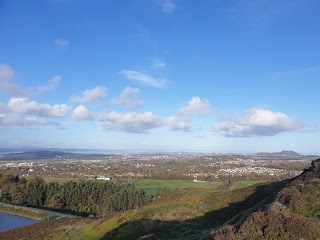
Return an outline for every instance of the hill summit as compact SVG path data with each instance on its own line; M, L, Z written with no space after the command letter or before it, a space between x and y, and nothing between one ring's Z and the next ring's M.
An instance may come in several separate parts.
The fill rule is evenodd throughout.
M260 156L264 156L281 157L301 157L303 156L298 153L294 151L281 150L283 151L279 152L270 152L272 153L266 152L260 152L255 155Z

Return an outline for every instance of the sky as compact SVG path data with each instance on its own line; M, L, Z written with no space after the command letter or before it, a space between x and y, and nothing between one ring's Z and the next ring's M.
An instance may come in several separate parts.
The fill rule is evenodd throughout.
M319 111L320 65L320 0L213 0L193 1L169 0L0 0L0 148L63 148L144 151L233 152L274 152L284 150L292 150L302 153L320 153Z

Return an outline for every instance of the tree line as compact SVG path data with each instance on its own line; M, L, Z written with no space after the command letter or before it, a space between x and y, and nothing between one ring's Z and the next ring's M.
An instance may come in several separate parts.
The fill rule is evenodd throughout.
M117 184L110 182L95 181L91 180L76 182L71 181L60 184L56 182L46 183L41 177L33 177L28 179L14 175L0 174L0 201L13 204L43 208L82 215L90 215L88 214L101 215L134 209L141 207L151 199L145 194L143 190L128 184Z

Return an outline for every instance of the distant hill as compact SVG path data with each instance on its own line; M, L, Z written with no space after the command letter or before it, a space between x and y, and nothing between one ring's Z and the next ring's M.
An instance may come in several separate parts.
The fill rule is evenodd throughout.
M255 155L257 156L261 156L278 157L282 157L295 158L299 158L304 156L305 155L300 155L300 154L294 151L288 151L284 150L280 152L270 152L272 153L264 152L260 152Z
M0 160L35 160L56 159L66 158L79 159L88 159L88 158L92 159L101 158L107 156L109 156L109 154L92 154L74 153L55 151L27 151L29 152L14 153L10 153L0 154Z

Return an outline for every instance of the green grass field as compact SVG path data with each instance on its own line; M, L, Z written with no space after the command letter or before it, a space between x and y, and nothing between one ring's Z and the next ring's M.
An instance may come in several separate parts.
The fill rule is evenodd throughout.
M134 185L135 186L141 188L148 194L153 194L160 188L176 189L187 188L202 188L211 189L216 188L222 183L218 182L196 182L184 180L163 180L143 179L133 179L132 181Z
M53 182L58 182L60 184L71 181L76 182L80 182L80 178L45 178L44 176L43 180L44 178L44 181L48 183Z
M239 189L249 187L255 185L255 184L264 183L268 182L270 180L251 180L247 181L238 181L233 183L232 188L233 189Z
M214 189L220 186L222 184L219 182L194 182L190 180L164 180L144 179L132 179L133 185L144 190L148 194L155 194L158 189L161 188L173 189L190 188ZM238 181L233 183L232 189L237 189L249 187L253 185L261 183L268 182L268 180L252 180L248 181ZM60 184L70 181L78 182L82 179L78 178L43 178L47 183L52 182L57 182Z

